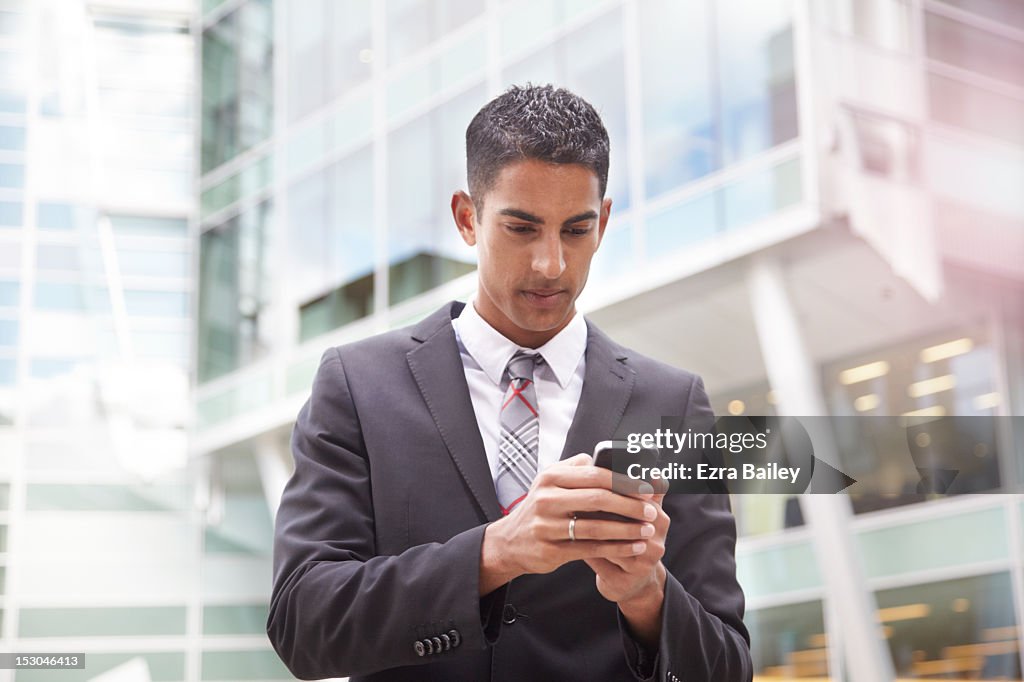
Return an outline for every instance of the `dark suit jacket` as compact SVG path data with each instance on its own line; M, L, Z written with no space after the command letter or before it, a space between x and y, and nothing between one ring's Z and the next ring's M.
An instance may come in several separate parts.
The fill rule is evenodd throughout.
M354 680L481 681L646 679L693 682L739 682L752 679L748 632L743 625L744 596L735 576L735 527L727 495L668 494L663 505L672 520L663 561L668 570L660 647L653 659L633 645L617 607L597 593L593 571L582 562L572 562L549 574L523 576L481 599L478 595L480 548L485 527L501 515L451 323L465 304L454 301L416 325L326 351L309 398L299 415L291 438L296 470L285 488L276 520L273 592L267 626L270 641L292 673L304 679L352 675ZM659 428L661 415L682 415L685 423L707 428L713 416L700 378L621 348L589 322L584 387L561 457L592 451L598 441Z

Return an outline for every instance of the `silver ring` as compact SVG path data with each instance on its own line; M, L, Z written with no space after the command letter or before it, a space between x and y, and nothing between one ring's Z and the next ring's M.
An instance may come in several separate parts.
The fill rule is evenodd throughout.
M574 543L576 539L575 534L575 526L577 518L575 514L571 518L569 522L569 540Z

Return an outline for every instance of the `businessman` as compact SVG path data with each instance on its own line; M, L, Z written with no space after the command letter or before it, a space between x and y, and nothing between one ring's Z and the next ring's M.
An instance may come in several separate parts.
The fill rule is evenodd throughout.
M289 670L304 680L351 675L353 680L409 681L640 680L739 682L752 679L743 594L735 575L735 527L727 495L623 492L589 455L598 442L657 427L662 415L680 415L688 428L709 428L713 417L701 379L617 345L574 309L608 221L612 200L605 197L610 150L606 131L592 105L562 88L514 87L482 107L466 132L468 192L456 191L451 201L455 227L478 254L478 289L472 301L449 303L418 324L326 351L292 435L295 473L286 486L276 519L273 591L266 631Z

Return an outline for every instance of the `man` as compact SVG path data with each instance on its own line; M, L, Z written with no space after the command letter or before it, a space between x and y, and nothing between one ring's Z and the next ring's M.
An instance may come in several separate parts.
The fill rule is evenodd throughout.
M456 191L450 204L461 238L478 249L478 293L468 305L452 302L416 325L327 351L292 436L295 472L285 489L276 521L273 594L267 628L270 640L291 671L303 679L351 675L360 680L605 680L644 679L730 682L752 679L748 635L742 621L744 598L734 574L735 527L726 495L619 493L608 470L593 466L589 453L597 442L653 426L662 415L682 415L684 423L707 429L713 417L700 379L620 347L574 311L609 218L607 133L592 106L563 88L512 88L482 108L467 128L468 194ZM611 512L623 518L584 513Z

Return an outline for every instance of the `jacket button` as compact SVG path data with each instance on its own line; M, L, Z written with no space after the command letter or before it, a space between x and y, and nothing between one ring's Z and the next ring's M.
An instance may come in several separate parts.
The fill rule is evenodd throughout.
M417 640L414 644L414 650L418 657L422 657L426 654L425 648L422 642Z
M450 650L452 647L451 639L448 634L440 634L440 638L444 646L444 650Z
M441 638L435 636L432 639L433 644L435 653L441 653L444 649Z
M456 629L452 629L447 632L452 641L451 645L453 648L458 647L461 642L461 637L459 633Z
M425 638L421 640L426 649L427 655L432 655L434 652L433 644L430 638Z
M517 619L518 613L513 604L506 604L503 608L503 614L502 619L505 624L513 624Z

